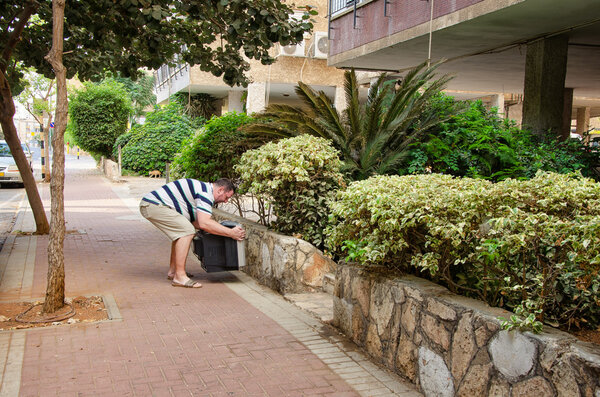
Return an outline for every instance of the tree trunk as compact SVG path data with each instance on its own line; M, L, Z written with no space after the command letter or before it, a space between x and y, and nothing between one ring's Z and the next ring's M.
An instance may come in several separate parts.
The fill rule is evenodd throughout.
M22 149L13 119L15 108L10 87L3 74L0 73L0 90L1 94L0 105L0 121L5 139L10 149L23 180L24 187L35 219L37 234L47 234L49 230L48 222L32 171Z
M52 48L45 58L52 66L56 76L57 88L57 101L54 134L52 138L53 151L52 176L50 185L51 193L51 219L48 249L48 270L46 295L43 309L44 313L52 313L64 306L65 289L64 254L63 250L65 231L64 206L64 164L65 160L64 149L64 133L66 128L68 105L66 81L66 69L62 63L63 51L63 35L65 0L53 0L53 37Z
M37 9L38 5L36 2L30 1L25 6L22 12L19 16L19 21L14 27L2 53L0 64L0 123L2 127L5 139L12 153L22 178L31 208L35 218L37 234L48 234L49 226L31 169L22 150L16 129L13 119L15 112L15 107L10 86L6 77L6 66L10 63L12 52L19 41L26 24Z

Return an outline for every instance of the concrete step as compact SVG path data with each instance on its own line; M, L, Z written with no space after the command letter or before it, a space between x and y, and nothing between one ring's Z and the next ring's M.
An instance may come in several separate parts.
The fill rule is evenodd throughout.
M333 295L335 282L335 274L331 273L325 273L323 277L323 284L322 288L324 292Z

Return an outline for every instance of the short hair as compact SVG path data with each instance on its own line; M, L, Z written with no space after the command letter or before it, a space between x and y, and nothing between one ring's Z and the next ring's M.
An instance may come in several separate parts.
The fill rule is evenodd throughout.
M235 194L236 189L235 186L231 180L227 178L221 178L214 182L215 187L223 187L225 188L225 192L233 191Z

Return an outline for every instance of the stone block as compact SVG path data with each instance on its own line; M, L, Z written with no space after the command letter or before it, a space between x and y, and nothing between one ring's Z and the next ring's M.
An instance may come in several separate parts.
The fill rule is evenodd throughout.
M492 379L488 393L488 397L510 397L510 384L505 380L500 378Z
M337 327L341 329L345 334L349 334L352 330L352 305L344 300L334 296L333 299L333 324Z
M456 311L450 307L442 303L436 298L428 298L427 301L427 310L432 314L444 320L448 320L452 321L456 319Z
M420 347L418 351L419 380L420 386L426 396L447 397L454 397L454 385L452 376L445 363L442 357L425 347Z
M547 380L540 376L536 376L513 385L511 397L520 397L543 396L553 396L554 392L551 386Z
M491 375L492 364L486 365L474 365L470 367L459 388L457 393L457 397L464 397L483 396L486 394Z
M365 331L366 326L363 314L361 308L357 305L353 305L352 310L351 318L352 324L351 335L353 340L359 345L363 345L363 338Z
M460 382L462 378L465 374L469 366L471 361L477 350L473 336L472 317L472 313L465 313L460 320L454 334L451 353L452 373L456 381Z
M419 312L417 306L413 300L409 299L405 303L402 308L401 324L405 331L412 337L418 320L417 316Z
M421 317L421 327L423 331L429 338L433 342L442 348L445 352L448 351L450 344L450 335L449 331L445 328L444 324L433 316L424 313Z
M355 277L351 280L352 298L356 300L363 313L364 317L369 318L370 299L371 289L371 284L370 280L362 277Z
M318 250L311 255L309 260L305 262L302 275L304 284L314 288L320 288L323 284L323 276L333 269L333 262L328 258L324 257Z
M552 375L551 380L557 393L557 397L579 397L581 396L578 385L576 375L570 365L561 359L553 365L551 369Z
M399 340L398 345L395 362L396 369L414 383L417 377L417 347L408 337L406 333L402 333Z
M369 311L370 317L377 327L378 335L383 335L391 319L394 307L394 302L390 292L389 284L381 283L373 285L370 301L370 307Z
M377 327L375 324L371 323L368 327L366 338L366 348L368 353L379 361L383 360L382 359L382 346L381 341L378 334Z
M491 339L489 350L494 366L509 380L513 382L526 375L531 371L534 365L536 357L536 347L534 343L520 332L515 331L511 332L505 331L501 331Z

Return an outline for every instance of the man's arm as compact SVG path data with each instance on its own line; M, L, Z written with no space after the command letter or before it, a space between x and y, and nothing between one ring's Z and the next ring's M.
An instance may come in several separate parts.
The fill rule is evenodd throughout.
M211 215L207 213L200 211L196 211L196 219L193 223L194 227L198 229L201 229L209 233L229 237L236 240L240 241L245 238L245 233L244 229L239 226L233 228L229 228L220 224L211 218Z

